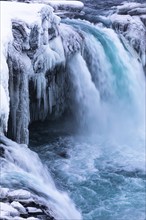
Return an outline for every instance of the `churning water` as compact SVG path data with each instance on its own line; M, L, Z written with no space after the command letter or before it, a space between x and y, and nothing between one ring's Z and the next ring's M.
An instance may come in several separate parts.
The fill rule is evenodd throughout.
M146 186L145 159L145 82L143 70L139 62L125 50L117 35L110 29L96 27L92 26L85 22L68 20L67 23L73 26L78 31L82 32L85 38L85 46L83 50L82 55L78 54L70 60L67 67L74 86L74 103L76 106L76 112L79 121L82 125L80 134L72 131L68 127L65 122L51 125L43 125L32 130L31 137L31 148L39 154L44 164L46 164L54 178L58 187L67 192L76 204L85 220L145 220L146 195L145 192Z

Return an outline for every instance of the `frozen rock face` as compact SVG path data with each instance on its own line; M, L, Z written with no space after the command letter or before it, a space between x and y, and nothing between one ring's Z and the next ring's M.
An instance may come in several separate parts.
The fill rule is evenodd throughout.
M144 68L146 68L146 4L134 3L126 3L116 8L116 13L110 16L109 17L113 29L120 35L121 35L121 39L127 48L128 50L128 43L130 43L131 47L135 50L131 51L133 50L130 51L135 54L137 57L142 63Z
M95 23L100 23L109 28L113 28L116 31L127 50L133 55L142 63L146 73L146 5L144 2L143 4L134 2L130 2L126 3L126 2L118 6L108 7L108 11L107 15L103 15L97 14L96 10L94 14L88 14L84 17ZM118 5L117 3L114 5ZM115 0L113 3L114 4Z
M32 16L28 13L32 10L32 5L29 5L17 3L9 3L10 15L9 22L9 32L12 31L11 43L9 39L4 49L4 53L2 53L1 82L1 99L3 100L0 113L1 123L1 132L7 131L7 122L8 124L8 136L19 143L28 143L28 127L31 115L31 121L38 120L44 120L47 116L53 112L55 116L61 115L64 110L64 90L63 69L65 61L64 51L61 38L59 36L58 26L60 21L59 17L55 16L51 7L42 5L36 5L37 9ZM2 3L3 8L7 7L8 3ZM23 5L24 7L24 13L20 16ZM9 96L10 98L10 115L9 112ZM16 18L14 14L19 12ZM31 101L29 106L29 96ZM9 91L8 88L8 79L9 81ZM9 116L9 124L8 121L8 114Z
M12 45L9 45L8 53L8 57L9 77L9 81L10 101L10 105L9 126L8 131L11 138L16 140L19 143L28 143L28 135L29 113L29 99L28 82L28 78L29 76L32 72L31 61L29 57L27 55L25 51L29 48L29 42L28 44L29 38L28 39L29 34L29 30L26 25L26 24L20 21L12 21L13 42Z
M82 50L83 37L72 28L64 24L60 24L60 18L55 15L52 8L50 6L41 4L35 4L35 10L33 9L34 4L30 4L11 2L2 2L3 12L9 5L9 24L8 28L12 39L7 42L6 55L3 60L6 67L2 71L2 76L7 75L6 80L2 80L2 90L8 101L2 105L1 121L2 123L1 132L7 131L7 123L8 125L8 137L14 140L18 143L23 143L28 144L29 137L28 126L33 121L49 119L50 120L59 118L65 112L68 107L67 105L69 78L66 69L66 63L68 62L68 58L77 52ZM10 109L9 106L9 97L10 99ZM6 17L4 13L2 17Z

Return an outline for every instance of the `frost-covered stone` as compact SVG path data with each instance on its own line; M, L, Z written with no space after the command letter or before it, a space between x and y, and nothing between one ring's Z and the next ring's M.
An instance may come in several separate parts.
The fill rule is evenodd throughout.
M18 190L17 190L9 192L9 197L13 198L14 199L29 199L31 197L31 193L25 190L21 189L20 189Z
M139 14L141 14L141 12L145 12L146 4L142 4L134 2L124 2L122 5L118 6L117 7L117 13L120 14L129 14L131 13L132 16L134 12L135 16L139 10ZM132 12L133 10L133 13L130 12Z
M126 47L127 47L129 43L134 50L134 54L138 54L135 56L142 62L144 69L146 66L146 26L145 28L146 21L145 16L146 8L146 4L132 3L123 4L125 5L119 6L117 7L117 11L116 13L109 16L111 23L112 28L119 34L122 34L122 39L126 38L125 39L124 41L122 40Z
M46 0L48 1L43 0L43 2L45 2L52 6L53 7L55 11L61 10L68 11L81 11L83 9L84 5L81 1L59 1L61 0L55 1L50 1Z
M13 201L11 204L12 207L16 209L22 214L26 213L26 210L19 202Z
M13 220L26 220L26 218L18 217L13 217Z
M30 5L21 3L7 2L1 2L2 11L6 11L7 7L9 10L8 15L10 16L6 17L5 13L2 13L3 26L8 26L6 30L2 28L3 43L4 47L3 51L5 52L2 57L4 66L1 70L2 72L2 76L7 76L1 83L1 96L2 101L0 115L1 129L1 133L7 130L7 124L8 126L8 136L19 143L24 143L28 144L29 133L28 132L28 127L31 115L31 121L38 120L44 120L48 115L53 113L55 118L63 113L65 107L64 102L64 84L62 81L62 73L57 77L59 68L63 69L65 62L64 50L61 37L59 37L59 30L60 18L55 15L52 8L50 6L41 4L35 4L35 8L31 3ZM4 40L6 35L8 36L10 32L11 37ZM29 106L29 97L31 102L30 107ZM8 89L8 79L9 81L9 92ZM63 98L59 99L59 94ZM9 96L10 98L10 108L9 105ZM9 78L8 75L8 67L9 69ZM57 100L61 100L60 104ZM8 116L9 118L9 125L8 122ZM58 81L60 77L61 81ZM10 109L10 115L8 114Z
M27 218L27 220L39 220L39 219L34 217L31 217Z
M27 211L30 213L42 213L42 210L34 207L27 207Z
M0 191L0 197L1 199L6 198L9 192L9 189L7 188L2 188L1 186Z
M71 27L65 24L62 24L60 27L60 34L63 40L63 44L66 56L66 57L76 52L82 51L81 50L81 48L83 40L79 33Z
M0 209L3 216L5 214L7 216L18 216L19 214L19 212L9 204L0 202ZM1 217L3 217L2 215Z

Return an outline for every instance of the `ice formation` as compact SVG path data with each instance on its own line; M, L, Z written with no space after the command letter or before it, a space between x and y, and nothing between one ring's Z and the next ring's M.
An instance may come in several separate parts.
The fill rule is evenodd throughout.
M127 48L127 46L126 45L130 43L131 46L134 50L134 54L140 59L145 69L146 67L146 39L146 12L146 5L144 2L143 4L137 3L132 3L128 2L130 3L124 3L116 8L116 13L113 14L109 16L109 18L112 24L112 28L116 30L116 31L119 35L121 34L122 38L121 39Z
M1 65L1 109L0 113L1 119L1 132L6 132L8 127L8 136L20 143L28 143L28 127L30 120L30 115L32 120L42 120L47 117L48 111L52 114L53 97L52 97L55 92L54 105L57 98L57 87L53 75L55 73L54 69L64 65L65 59L64 51L61 38L59 35L58 27L61 19L55 15L51 6L40 4L31 4L11 2L1 2L2 12L1 28L2 30L2 47L1 56L2 60ZM29 90L31 90L32 98L29 108ZM34 106L32 99L36 101ZM30 108L32 108L31 115L30 113ZM8 13L5 12L7 8ZM54 87L52 82L56 85ZM9 117L9 123L7 122Z

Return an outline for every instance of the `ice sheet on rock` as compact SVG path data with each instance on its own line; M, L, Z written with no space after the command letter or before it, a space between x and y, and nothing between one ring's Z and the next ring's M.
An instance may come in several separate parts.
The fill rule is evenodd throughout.
M146 45L145 41L146 35L146 30L144 24L138 16L122 15L114 14L109 17L112 23L112 26L114 30L116 30L117 33L122 34L127 41L128 41L131 46L136 52L140 58L142 62L143 66L145 66L146 64L145 53L146 55Z
M0 133L7 130L7 126L9 111L9 99L2 85L0 83Z
M65 24L61 24L60 27L60 34L63 40L63 45L65 53L66 57L67 56L73 53L81 51L82 48L81 47L83 40L79 33L72 27Z
M8 214L5 216L15 216L19 215L19 212L9 204L0 202L0 206L1 214L3 214L3 212ZM2 216L3 218L3 215Z
M21 213L25 213L24 214L26 213L26 209L22 206L22 204L16 201L13 201L11 204L11 206L17 210Z
M44 4L35 4L30 4L14 2L1 2L2 13L1 16L1 32L2 46L1 55L2 59L1 66L1 87L3 87L2 92L7 98L5 101L1 95L1 112L0 114L2 121L4 131L7 129L8 115L9 111L8 110L9 103L8 80L11 82L9 86L10 90L10 117L11 119L9 124L10 130L8 135L19 143L28 143L29 106L29 100L28 85L29 75L33 76L33 71L37 73L34 77L34 81L37 88L37 92L38 106L40 106L40 99L43 99L44 104L43 107L47 115L48 108L47 97L45 89L47 81L46 83L45 75L46 71L50 70L64 61L63 50L60 45L59 49L55 48L55 44L63 44L59 40L52 44L52 50L49 45L49 41L58 35L58 26L60 22L60 18L54 15L52 7ZM41 85L37 87L39 79L41 80ZM9 66L10 75L8 72L8 66ZM39 77L38 74L43 73ZM7 67L6 59L8 63ZM9 74L11 79L9 80ZM8 101L6 106L6 100Z
M57 45L53 47L53 42L52 44L52 50L49 44L48 45L44 45L38 49L38 50L34 56L33 64L34 70L35 73L39 73L43 72L44 74L48 71L46 70L53 70L53 68L57 65L62 63L62 59L64 58L60 56L64 54L63 50L61 50L62 54L59 54L60 50L61 47L57 49Z
M44 4L38 4L36 3L34 8L34 4L30 4L14 2L3 2L2 0L1 5L2 11L1 9L2 15L1 13L2 18L2 20L4 16L4 20L7 16L7 20L13 19L18 20L16 19L21 20L25 22L29 25L31 26L35 24L40 24L41 26L41 18L43 15L44 17L46 13L50 15L48 16L53 16L53 11L52 7L48 6ZM7 12L7 13L4 12L8 11Z
M64 0L66 1L55 0L51 1L47 0L43 0L43 3L46 3L53 7L55 10L61 10L59 9L63 10L67 10L72 11L72 10L77 11L83 10L81 9L85 6L84 5L81 1L70 1Z
M141 11L142 10L143 11L146 6L145 2L144 4L133 2L124 2L123 5L117 6L117 13L120 14L129 14L130 11L135 10L140 10Z

